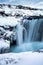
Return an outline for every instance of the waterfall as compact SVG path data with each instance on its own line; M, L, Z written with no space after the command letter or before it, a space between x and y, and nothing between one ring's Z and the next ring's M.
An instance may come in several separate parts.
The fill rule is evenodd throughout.
M42 24L43 20L43 19L38 19L26 20L28 19L24 20L23 22L23 20L19 22L16 28L16 31L17 35L16 33L17 40L16 38L17 44L18 45L14 48L14 52L18 52L27 51L36 51L42 49L43 49L43 24L42 26L43 22ZM41 39L42 42L40 42Z
M38 31L40 26L40 23L41 23L41 19L39 20L39 19L34 20L34 19L28 21L29 22L29 28L26 29L26 26L24 27L23 24L20 23L17 25L17 44L20 45L24 42L28 41L28 43L32 41L37 41L39 37L39 33ZM29 29L29 32L26 31ZM28 35L27 34L28 33ZM26 25L26 24L25 25ZM27 37L28 36L28 37Z
M26 42L27 40L27 29L26 31L25 27L23 27L23 42Z
M43 32L42 34L42 43L43 41Z
M23 42L23 29L22 28L23 26L19 23L17 26L16 33L17 31L17 45L21 45Z
M38 19L35 24L33 29L32 38L31 37L32 41L38 41L39 35L39 28L41 28L40 25L42 21L42 19Z
M29 31L28 38L28 42L31 42L32 35L34 27L37 21L37 20L32 19L34 20L29 20Z
M23 27L24 26L19 23L17 26L16 33L17 31L17 45L20 45L24 42L26 42L27 36L27 32L25 28ZM24 36L24 37L23 38L23 36Z

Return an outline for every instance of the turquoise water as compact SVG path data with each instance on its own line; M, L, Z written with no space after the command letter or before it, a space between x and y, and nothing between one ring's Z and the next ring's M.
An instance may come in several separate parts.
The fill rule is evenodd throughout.
M20 52L33 51L37 51L41 49L43 49L43 42L32 42L28 43L24 43L19 46L12 46L11 48L11 52L16 52L16 53Z

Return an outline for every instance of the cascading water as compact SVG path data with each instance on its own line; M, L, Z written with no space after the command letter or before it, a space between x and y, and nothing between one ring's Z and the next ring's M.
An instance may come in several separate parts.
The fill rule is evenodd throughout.
M30 20L29 23L29 31L28 38L28 42L31 42L31 40L33 33L32 35L34 27L37 21L38 20Z
M40 27L41 22L43 22L43 19L36 19L34 20L33 18L32 20L28 20L28 21L25 20L26 21L21 24L21 22L17 25L16 32L17 32L17 46L15 47L14 52L21 52L21 51L34 51L34 50L39 50L40 49L43 48L43 42L39 42L40 41L40 36L41 36L42 41L43 41L43 31L40 33L40 31L39 31L42 28ZM26 24L23 24L26 23ZM29 26L27 27L27 26ZM27 24L28 24L28 25ZM40 29L39 29L40 28Z
M23 42L26 42L27 40L27 32L25 28L23 26Z
M20 22L17 26L16 30L17 34L17 45L21 45L25 40L26 43L27 35L27 31L26 30Z
M43 41L43 32L42 34L42 43Z
M16 30L17 34L17 45L21 45L23 42L23 26L19 23L17 26Z

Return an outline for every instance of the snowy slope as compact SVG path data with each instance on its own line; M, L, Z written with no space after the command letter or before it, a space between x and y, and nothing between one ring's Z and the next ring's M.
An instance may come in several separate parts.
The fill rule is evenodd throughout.
M33 7L28 7L20 5L16 6L12 5L7 5L3 4L5 5L1 4L3 5L0 4L0 15L5 16L14 16L15 17L16 16L21 17L25 15L34 16L32 15L40 16L38 15L43 15L43 9L39 8L37 8L36 4L35 7L31 8Z
M31 52L26 52L22 53L10 53L4 54L0 54L0 65L43 65L43 53Z
M20 20L13 17L1 17L0 20L0 26L4 26L7 25L12 26L16 26L18 24L18 20Z

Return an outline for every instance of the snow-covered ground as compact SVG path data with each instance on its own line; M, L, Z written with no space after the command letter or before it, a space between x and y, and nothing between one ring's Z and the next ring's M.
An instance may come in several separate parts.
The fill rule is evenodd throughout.
M25 52L21 53L10 53L4 54L0 54L0 65L43 65L43 53L33 52Z
M7 25L12 26L16 26L18 24L18 20L20 20L15 18L16 17L1 17L0 20L0 26L5 26L5 25L9 26Z
M19 6L12 6L10 5L10 8L9 5L6 5L4 6L3 4L2 7L0 7L0 11L1 13L0 14L2 14L2 11L4 15L6 15L6 16L17 16L17 15L20 17L25 15L33 16L33 15L39 16L39 15L43 15L43 9L41 9L39 8L39 9L37 7L33 7L33 8L32 7L20 6L20 5ZM20 7L22 8L20 9ZM1 6L1 5L0 5Z

